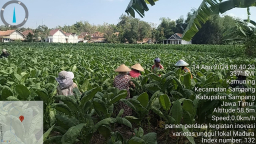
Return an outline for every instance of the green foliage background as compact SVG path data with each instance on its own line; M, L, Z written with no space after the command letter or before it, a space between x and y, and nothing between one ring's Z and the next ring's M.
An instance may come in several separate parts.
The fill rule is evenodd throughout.
M105 136L105 142L112 143L147 143L150 137L153 142L168 142L169 129L162 128L157 132L150 127L161 127L156 121L161 121L166 124L170 124L174 123L178 124L209 123L210 121L209 117L213 114L213 108L217 107L223 102L218 100L214 101L199 100L195 99L196 92L194 91L194 87L228 87L227 79L236 79L230 76L230 70L214 69L198 69L193 66L200 65L206 65L210 66L223 64L232 65L238 65L243 64L247 65L256 63L256 59L244 57L244 50L243 46L224 45L150 45L104 44L81 44L15 43L0 44L12 54L9 58L0 60L0 97L2 101L11 100L30 100L28 101L40 100L44 100L44 129L45 133L44 138L45 143L55 143L59 141L63 143L70 143L89 142L98 134ZM133 99L124 99L127 93L113 88L113 79L118 74L113 71L121 64L129 66L133 65L138 62L144 67L145 71L139 79L133 79L136 89L131 89ZM76 82L82 95L76 90L74 97L57 96L56 91L57 83L55 79L61 70L71 71L74 72ZM115 106L118 101L122 101L131 107L134 111L133 116L121 117L123 110L119 110L115 113ZM163 75L160 77L150 72L155 57L160 57L165 70L157 72ZM174 64L181 59L185 60L188 64L194 78L190 79L190 74L182 72L174 67ZM136 134L128 138L116 131L116 123L126 126L127 130L133 130ZM196 143L195 137L186 137L192 143ZM180 131L198 131L195 129L184 129L177 129ZM159 133L167 135L164 140L160 138ZM219 93L200 93L207 95L216 95ZM248 78L252 80L256 79L255 75ZM147 129L148 134L144 134L143 129ZM231 92L225 92L220 95L227 95ZM61 100L64 103L54 103ZM249 71L255 71L255 68Z

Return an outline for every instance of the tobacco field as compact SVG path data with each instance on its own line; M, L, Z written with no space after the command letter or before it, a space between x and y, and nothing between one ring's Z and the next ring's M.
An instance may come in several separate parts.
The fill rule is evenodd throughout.
M196 92L194 87L212 87L229 88L228 79L236 79L236 77L230 75L231 69L199 69L195 66L234 65L244 65L250 71L256 72L250 65L256 65L256 58L249 58L244 55L244 51L242 47L238 45L158 45L102 44L84 44L12 43L1 44L1 49L5 48L10 52L11 56L6 59L0 59L0 97L1 101L44 101L44 144L87 144L91 143L100 144L166 144L173 143L182 144L191 143L193 144L200 143L200 137L194 136L173 136L172 133L177 132L213 131L215 129L195 129L189 128L169 129L165 129L165 124L186 124L223 123L220 121L217 122L211 121L211 117L214 113L213 110L222 104L222 100L200 100L196 99L196 95L255 95L249 92L240 93L227 91L225 92ZM127 94L125 90L119 91L113 87L113 81L117 73L113 71L120 65L131 66L139 62L145 70L141 77L133 80L136 86L131 92L132 99L124 99ZM57 83L55 79L62 70L73 72L75 76L74 81L82 93L81 95L76 88L74 97L57 96ZM118 110L114 108L118 101L122 101L128 105L133 109L133 116L121 117L123 110ZM191 65L188 66L193 76L192 80L189 74L177 69L174 65L181 58ZM161 58L161 63L165 69L158 72L161 76L151 73L151 68L154 63L153 60L157 57ZM255 122L251 121L233 121L228 123L246 123L251 124ZM248 77L249 80L256 80L255 74ZM250 131L255 132L255 129L241 129L241 131ZM248 85L248 87L256 88L256 85ZM119 130L117 124L124 126ZM239 99L235 99L234 102L242 101ZM60 100L64 103L55 103ZM255 105L249 108L256 109ZM223 113L222 116L230 114L228 113ZM246 116L250 113L242 113ZM249 114L256 115L255 112ZM240 115L238 112L234 115Z

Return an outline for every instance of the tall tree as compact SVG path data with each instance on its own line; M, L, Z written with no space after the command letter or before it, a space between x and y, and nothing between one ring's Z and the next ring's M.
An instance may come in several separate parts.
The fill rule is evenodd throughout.
M180 18L176 20L176 26L175 33L183 33L185 28L186 28L187 25L184 20L183 16L180 17Z
M117 32L116 31L116 26L114 25L108 25L106 28L104 33L105 33L104 37L106 38L106 42L109 43L119 43L118 35L113 33Z
M151 27L147 22L143 21L139 21L138 24L139 24L138 27L138 40L143 40L145 38L150 38L151 36Z
M33 35L30 33L29 33L26 38L26 41L29 42L33 42Z
M136 18L132 18L131 16L122 15L121 14L119 23L117 25L116 29L119 33L119 38L121 42L126 42L126 41L130 43L136 43L136 42L144 39L145 38L150 38L151 36L151 29L152 31L150 24L144 21L142 21Z
M174 21L169 18L160 18L161 22L159 26L158 25L158 30L162 31L162 29L164 33L164 37L167 38L171 37L175 32L176 26L176 25L175 21Z
M45 41L46 40L48 35L49 35L50 29L45 25L40 25L40 27L39 25L37 29L38 33L38 36L41 37L41 41Z

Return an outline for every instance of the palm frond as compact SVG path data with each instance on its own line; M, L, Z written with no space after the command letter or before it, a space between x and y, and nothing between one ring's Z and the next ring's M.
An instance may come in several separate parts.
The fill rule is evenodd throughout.
M147 5L148 4L152 5L151 6L155 5L155 2L159 0L130 0L130 3L128 5L126 10L125 11L126 13L132 15L130 16L135 17L135 11L142 17L146 16L145 15L145 11L148 11L149 9Z
M243 20L245 21L236 21L236 26L227 31L223 34L224 41L239 41L244 43L247 40L245 39L250 39L255 32L254 32L256 28L251 26L248 26L249 23L251 24L254 25L253 23L255 23L255 22L251 20L250 22L246 21L248 20Z
M221 14L225 12L234 8L244 8L256 6L256 0L230 0L222 2L219 2L219 0L203 0L203 1L196 12L191 19L184 33L183 34L183 39L188 41L192 39L192 38L199 30L202 26L209 18L212 15L221 13Z

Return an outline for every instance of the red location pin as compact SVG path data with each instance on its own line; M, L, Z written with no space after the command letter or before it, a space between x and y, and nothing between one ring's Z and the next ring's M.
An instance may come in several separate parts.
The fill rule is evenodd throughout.
M21 115L19 118L21 122L24 120L24 116Z

